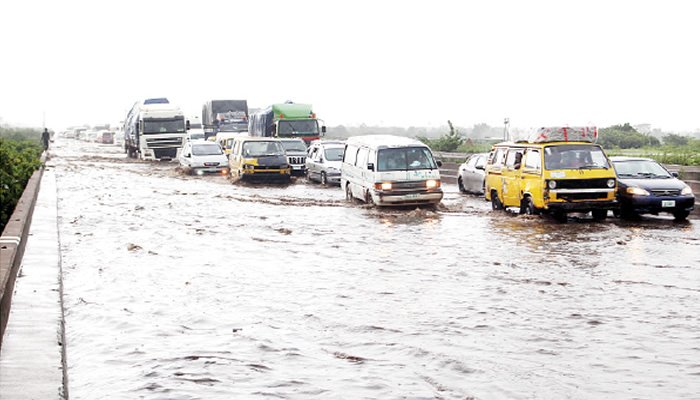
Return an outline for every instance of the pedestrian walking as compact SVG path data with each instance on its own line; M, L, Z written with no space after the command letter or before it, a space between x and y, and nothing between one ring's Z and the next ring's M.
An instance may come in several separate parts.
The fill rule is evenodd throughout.
M44 149L44 151L48 150L50 138L50 134L47 128L44 128L41 139Z

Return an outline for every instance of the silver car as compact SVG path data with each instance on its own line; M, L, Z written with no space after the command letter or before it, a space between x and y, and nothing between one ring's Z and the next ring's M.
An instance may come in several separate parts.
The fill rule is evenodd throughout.
M344 142L340 141L330 141L324 140L322 141L315 141L311 143L306 161L306 168L307 176L310 181L317 181L324 185L332 184L336 185L340 185L340 172L345 146Z
M459 166L458 173L458 185L460 192L467 193L480 194L484 194L485 172L485 167L488 157L488 153L476 153L468 157L464 163Z

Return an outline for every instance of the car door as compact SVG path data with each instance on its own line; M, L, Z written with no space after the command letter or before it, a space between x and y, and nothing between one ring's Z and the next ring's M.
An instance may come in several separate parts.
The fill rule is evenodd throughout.
M476 161L475 161L473 174L471 178L471 186L470 190L475 193L479 193L483 192L485 183L484 184L485 174L486 156L482 154L476 156Z
M464 168L462 172L462 184L465 190L469 192L473 192L473 183L472 183L474 172L474 168L476 163L477 157L476 155L472 155L466 160Z
M189 142L185 144L185 145L180 153L179 158L179 162L181 166L186 167L190 165L190 158L185 157L186 154L191 154L191 143Z
M318 160L318 154L320 150L319 146L313 146L310 150L308 157L306 158L306 162L308 178L312 180L316 180L318 176L319 169Z

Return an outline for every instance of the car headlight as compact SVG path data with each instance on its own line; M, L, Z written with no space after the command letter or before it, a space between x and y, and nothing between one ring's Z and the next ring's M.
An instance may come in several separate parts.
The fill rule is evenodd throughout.
M550 180L548 183L549 190L550 189L555 189L557 185L556 181L554 180Z
M629 187L626 189L626 193L629 194L637 196L649 196L650 194L647 190L637 187Z
M440 187L440 180L435 180L431 179L426 181L426 188L430 189Z
M610 188L614 188L615 186L615 180L613 179L609 179L607 182L607 186Z
M392 189L392 183L390 182L384 182L382 183L375 183L375 189L378 190L383 190L388 191Z
M693 195L693 192L690 186L685 186L681 191L681 195Z

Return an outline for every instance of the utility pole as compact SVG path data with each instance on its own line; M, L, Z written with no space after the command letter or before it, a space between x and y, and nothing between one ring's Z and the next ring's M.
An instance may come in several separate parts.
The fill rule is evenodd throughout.
M509 124L510 122L508 117L507 116L504 120L504 141L508 141L510 139L509 128Z

